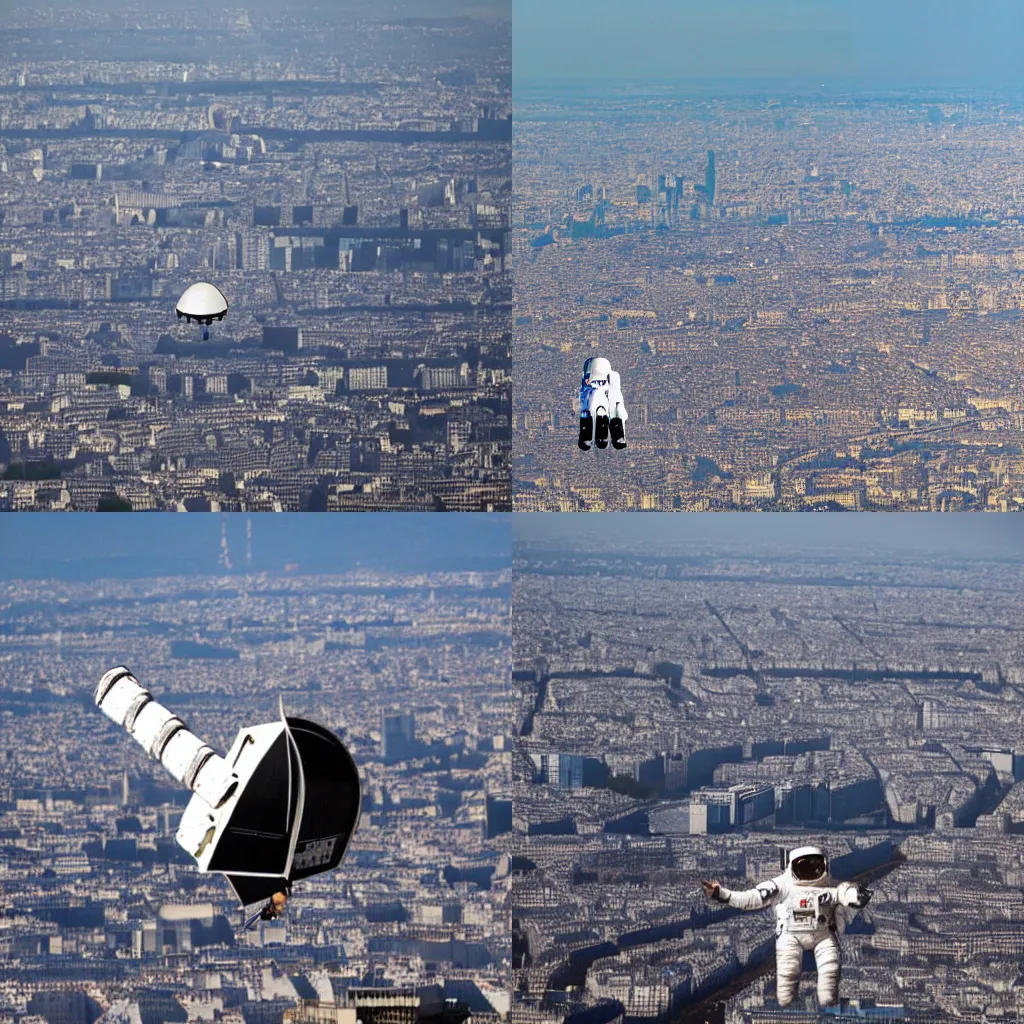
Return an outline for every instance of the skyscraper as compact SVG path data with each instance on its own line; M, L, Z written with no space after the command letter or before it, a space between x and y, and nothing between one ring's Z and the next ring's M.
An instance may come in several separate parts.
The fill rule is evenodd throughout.
M511 832L513 827L512 820L512 800L495 798L489 795L486 798L486 812L485 833L487 838L493 838L501 834Z
M415 719L413 713L389 715L382 710L382 723L381 727L382 747L382 756L385 762L401 761L411 756L415 748Z

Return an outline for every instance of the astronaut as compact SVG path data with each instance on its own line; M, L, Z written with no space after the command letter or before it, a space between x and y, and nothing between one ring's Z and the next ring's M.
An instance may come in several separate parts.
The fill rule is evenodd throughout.
M267 922L275 920L282 916L291 891L291 886L287 884L281 890L274 892L268 902L245 920L242 931L247 931L255 925L260 920Z
M609 432L614 449L623 449L627 446L624 435L624 423L628 418L622 395L619 374L611 369L609 361L601 356L585 359L580 389L580 429L578 445L581 450L589 451L592 440L600 449L607 448Z
M288 897L288 893L284 891L276 891L266 905L260 910L260 918L267 921L276 919L282 914Z
M780 1007L788 1007L795 998L802 968L803 950L813 950L817 968L817 989L819 1006L828 1006L837 1003L841 963L840 950L836 937L835 911L841 907L861 908L867 905L873 893L864 886L848 882L836 883L829 875L828 858L817 846L803 846L790 851L786 872L749 890L733 891L708 880L702 883L708 899L744 910L757 910L773 906L776 913L776 934L777 996Z

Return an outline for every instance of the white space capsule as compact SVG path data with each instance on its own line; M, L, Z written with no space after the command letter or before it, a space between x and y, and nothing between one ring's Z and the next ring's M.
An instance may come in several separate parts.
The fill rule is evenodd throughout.
M179 319L184 318L189 322L197 322L204 326L204 341L209 339L209 328L215 320L222 321L226 315L228 308L227 300L217 287L204 281L190 286L181 296L176 306L176 313Z

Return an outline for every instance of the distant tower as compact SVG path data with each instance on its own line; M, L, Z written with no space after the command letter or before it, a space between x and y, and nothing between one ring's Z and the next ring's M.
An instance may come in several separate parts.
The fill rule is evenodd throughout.
M220 544L221 552L219 560L225 571L230 572L232 568L230 557L227 533L227 516L225 513L222 517L221 543Z
M251 572L252 566L252 527L251 518L247 517L246 522L246 570Z
M130 788L130 783L127 768L125 768L122 777L122 797L121 801L122 807L126 808L129 806L131 797Z
M715 195L715 157L713 149L709 149L707 152L708 161L705 180L705 189L707 197L707 202L709 207L713 206Z
M381 750L383 759L386 763L404 760L415 753L415 718L413 713L388 714L382 707L381 712Z

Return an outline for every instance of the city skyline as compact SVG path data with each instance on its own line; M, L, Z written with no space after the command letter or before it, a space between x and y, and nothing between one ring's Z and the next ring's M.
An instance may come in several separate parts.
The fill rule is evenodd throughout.
M752 88L717 81L682 88L663 81L530 84L516 92L512 245L516 262L513 427L514 508L518 511L729 511L1012 511L1024 503L1021 297L1017 286L1020 226L1015 141L1023 110L1019 96L921 88L796 91L781 79ZM622 379L628 447L621 451L578 452L576 387L586 358L604 356Z

